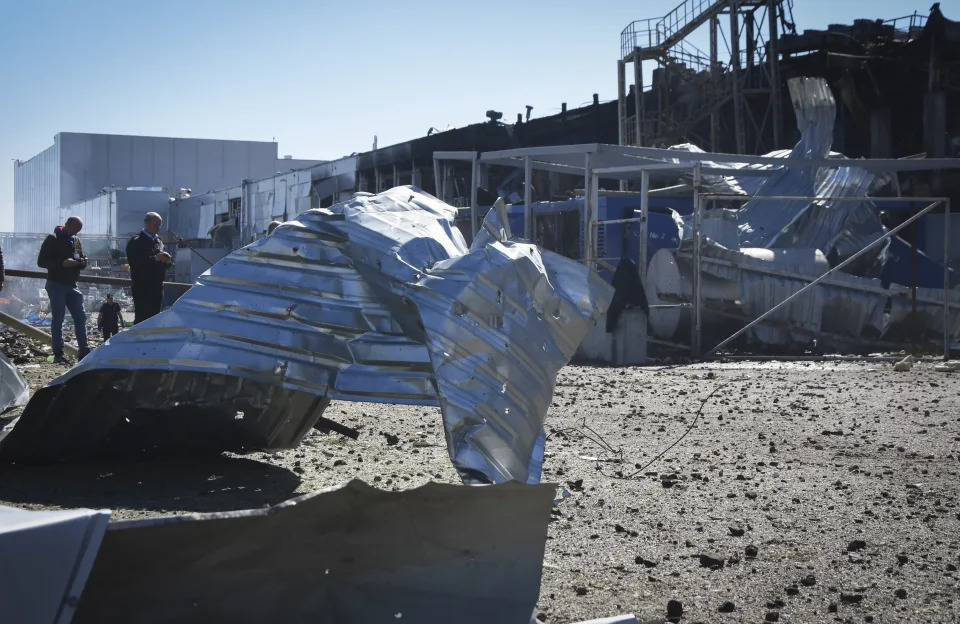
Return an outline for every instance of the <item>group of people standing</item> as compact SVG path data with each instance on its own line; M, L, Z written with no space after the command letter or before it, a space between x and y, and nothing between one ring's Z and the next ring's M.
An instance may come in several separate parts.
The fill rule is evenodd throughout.
M81 218L73 215L43 240L36 263L47 270L45 289L50 300L52 346L55 363L70 364L64 354L62 328L66 312L70 312L74 322L78 347L78 359L82 359L90 352L86 329L86 319L82 294L76 285L81 271L88 263L77 234L84 228ZM159 313L162 306L164 277L167 269L172 263L172 257L165 250L159 235L163 219L158 213L150 212L145 215L143 229L129 240L126 250L131 276L135 313L134 324L139 323ZM109 294L99 311L98 324L105 340L118 332L121 325L125 326L119 306Z

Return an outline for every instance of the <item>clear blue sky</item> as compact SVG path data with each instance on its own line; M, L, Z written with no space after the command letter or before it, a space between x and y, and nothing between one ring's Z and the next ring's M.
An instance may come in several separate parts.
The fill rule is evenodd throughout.
M573 107L589 102L594 92L603 100L615 99L619 33L631 20L664 15L680 0L526 0L414 0L407 2L276 0L272 2L91 0L3 2L0 17L0 232L12 229L13 158L28 159L52 144L54 135L62 131L278 141L280 154L329 159L370 148L375 134L383 146L424 135L431 126L441 129L483 121L486 109L496 109L510 121L529 104L535 117L558 112L562 101ZM855 18L889 18L929 9L932 0L794 0L797 29L822 28L829 23L850 23ZM946 17L960 17L945 2Z

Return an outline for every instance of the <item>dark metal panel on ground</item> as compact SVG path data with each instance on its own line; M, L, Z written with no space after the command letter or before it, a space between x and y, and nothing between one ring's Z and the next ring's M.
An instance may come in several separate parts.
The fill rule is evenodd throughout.
M356 480L343 486L295 499L268 509L120 522L110 525L74 619L76 623L113 621L120 613L124 622L412 622L528 622L538 599L544 550L554 486L507 484L471 487L432 483L406 492L383 492Z

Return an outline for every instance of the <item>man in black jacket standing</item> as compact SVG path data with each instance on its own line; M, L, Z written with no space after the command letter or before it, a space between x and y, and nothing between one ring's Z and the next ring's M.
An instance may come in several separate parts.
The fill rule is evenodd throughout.
M158 235L162 225L162 217L157 213L151 212L146 214L142 231L130 239L126 248L127 259L130 266L135 313L134 325L159 313L162 307L163 291L163 283L166 271L172 260L171 256L164 250L164 246Z
M113 300L112 294L108 294L105 301L100 308L98 316L97 325L101 332L105 342L112 336L118 334L121 323L126 328L126 323L122 316L120 305Z
M52 318L51 331L54 362L61 364L70 364L63 354L63 344L62 327L65 316L65 308L69 310L74 321L78 348L78 359L85 357L89 352L86 331L86 317L83 305L83 296L77 287L77 280L81 270L88 264L77 235L84 225L78 216L70 216L63 225L56 227L53 234L47 236L41 246L37 262L38 266L47 269L48 275L45 288L49 298Z

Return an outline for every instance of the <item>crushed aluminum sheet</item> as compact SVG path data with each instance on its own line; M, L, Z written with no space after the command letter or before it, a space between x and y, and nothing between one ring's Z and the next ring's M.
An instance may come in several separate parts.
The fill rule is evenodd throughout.
M469 250L454 224L456 209L409 185L374 195L362 194L328 209L313 209L280 226L273 234L229 255L198 278L197 284L165 312L115 336L70 371L36 393L17 422L0 432L0 460L48 461L134 453L180 453L296 447L332 399L441 406L451 459L466 482L539 481L543 449L542 424L551 400L557 370L569 361L587 329L607 309L613 288L580 264L521 241L491 238Z

